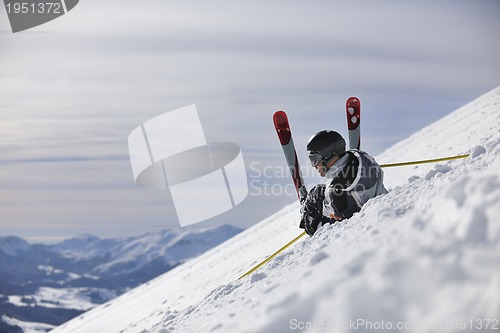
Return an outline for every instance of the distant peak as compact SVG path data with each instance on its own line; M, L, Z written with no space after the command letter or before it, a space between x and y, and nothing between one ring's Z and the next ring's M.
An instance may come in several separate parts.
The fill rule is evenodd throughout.
M4 252L6 254L10 256L15 256L21 251L25 251L29 250L30 246L28 242L25 240L19 237L15 236L7 236L5 237L0 237L0 252Z
M88 242L92 242L99 241L100 239L100 238L94 235L90 234L79 234L81 235L77 235L72 239L78 240L82 240Z

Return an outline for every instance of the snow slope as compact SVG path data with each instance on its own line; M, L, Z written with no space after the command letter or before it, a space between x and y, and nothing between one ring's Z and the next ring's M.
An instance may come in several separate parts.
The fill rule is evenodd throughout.
M55 329L54 333L134 332L149 333L184 332L310 332L385 331L433 332L471 331L480 324L484 332L499 327L500 301L500 135L500 87L409 137L377 157L379 163L431 158L473 152L468 159L434 164L386 169L386 183L391 193L369 201L360 212L347 221L322 227L312 238L305 237L249 277L237 281L239 276L300 233L297 227L298 205L292 205L199 257Z

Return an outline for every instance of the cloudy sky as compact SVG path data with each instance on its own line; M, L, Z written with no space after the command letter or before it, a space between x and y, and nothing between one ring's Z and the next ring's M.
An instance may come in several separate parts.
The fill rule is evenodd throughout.
M149 119L171 110L195 103L207 140L233 142L241 147L246 166L250 193L246 200L234 209L199 225L230 223L242 227L248 227L295 200L288 176L282 172L287 167L271 121L273 112L283 108L289 115L296 145L309 187L319 180L308 167L304 147L311 134L330 127L346 135L344 103L349 96L358 96L362 103L362 146L375 156L403 138L500 84L500 2L496 0L464 1L268 1L171 1L83 0L69 13L47 24L16 34L11 33L5 7L0 10L0 235L15 234L34 242L49 242L83 233L90 233L103 237L133 235L179 224L168 192L142 189L135 185L128 154L127 139L132 130ZM434 156L414 156L418 159Z

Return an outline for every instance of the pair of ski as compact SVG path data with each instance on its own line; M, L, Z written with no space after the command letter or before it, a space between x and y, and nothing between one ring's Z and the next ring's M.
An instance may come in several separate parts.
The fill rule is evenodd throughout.
M300 202L304 197L304 193L307 194L301 173L297 156L287 115L284 111L276 111L273 117L274 124L291 174ZM350 97L346 103L346 113L349 137L349 145L350 149L360 149L360 100L356 97Z

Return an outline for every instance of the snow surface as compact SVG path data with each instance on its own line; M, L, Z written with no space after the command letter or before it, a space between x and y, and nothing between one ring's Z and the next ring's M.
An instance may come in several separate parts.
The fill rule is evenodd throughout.
M299 215L298 205L291 205L219 246L153 280L54 329L54 333L134 332L147 333L188 332L331 332L358 331L465 332L480 324L498 332L500 308L500 153L500 88L497 88L399 143L376 158L379 164L472 153L470 158L434 164L386 169L386 185L390 190L389 194L371 200L349 220L323 227L311 238L306 236L250 276L238 281L238 277L299 234L297 226Z
M77 287L71 288L63 288L39 287L34 295L25 296L23 295L11 295L7 296L10 303L18 307L33 306L49 308L70 309L85 311L93 308L98 305L91 300L89 293L101 293L103 298L110 299L115 298L116 294L108 290L100 288Z
M51 329L55 327L54 325L46 324L47 323L29 322L25 322L18 319L8 317L8 316L3 315L1 318L8 324L12 326L17 326L21 328L23 332L24 333L33 333L46 332Z

